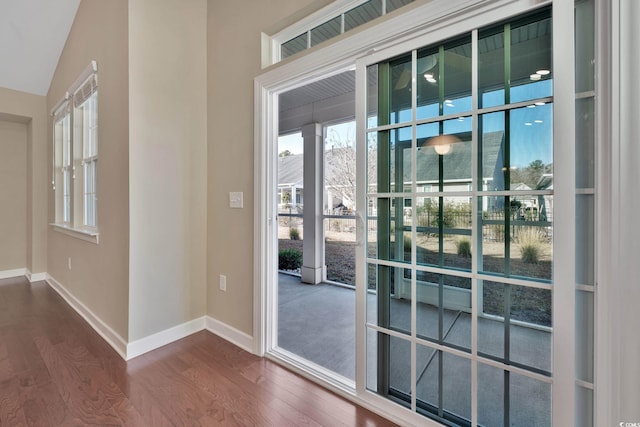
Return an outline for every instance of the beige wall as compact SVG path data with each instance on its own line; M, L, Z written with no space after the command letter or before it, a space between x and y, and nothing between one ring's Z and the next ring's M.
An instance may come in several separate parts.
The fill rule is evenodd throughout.
M11 120L26 123L27 140L26 153L26 233L26 264L19 267L26 268L33 273L45 273L47 269L47 258L46 254L47 240L47 193L49 188L47 150L48 146L46 136L47 128L46 97L0 88L0 120L4 117L11 117Z
M253 151L253 80L261 71L261 32L281 30L286 23L292 23L290 15L298 14L302 10L307 13L329 3L328 1L288 0L255 1L251 0L221 1L209 0L208 19L208 129L208 263L208 314L214 318L248 334L253 335ZM229 209L228 194L232 191L244 192L244 209ZM219 275L227 275L227 292L219 291Z
M27 157L28 127L24 119L17 119L13 121L3 121L0 115L0 207L0 258L0 271L25 268L27 263L27 192Z
M98 105L99 116L98 213L100 240L98 245L65 235L52 229L48 233L48 273L124 339L128 339L128 288L129 250L128 135L129 124L128 105L128 37L127 0L92 0L81 2L74 22L53 78L47 97L47 112L55 105L93 59L98 63L99 96ZM54 221L53 192L49 191L49 223ZM51 118L49 118L47 141L51 141ZM70 257L72 269L67 268ZM51 170L50 164L47 170L50 178Z
M130 160L130 311L129 339L134 341L206 315L206 177L207 105L206 100L207 4L205 0L131 0L129 4Z

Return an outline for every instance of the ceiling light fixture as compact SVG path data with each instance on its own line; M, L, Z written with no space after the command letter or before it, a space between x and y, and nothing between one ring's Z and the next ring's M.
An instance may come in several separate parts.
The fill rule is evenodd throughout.
M456 143L460 142L460 139L453 135L441 135L430 138L422 146L429 146L433 147L436 153L440 155L446 155L452 151L452 145Z
M424 77L429 83L436 83L437 81L432 73L426 73L425 72Z

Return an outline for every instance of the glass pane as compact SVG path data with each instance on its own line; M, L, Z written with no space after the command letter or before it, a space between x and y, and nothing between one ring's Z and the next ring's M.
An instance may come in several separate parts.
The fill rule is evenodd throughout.
M371 132L368 136L368 152L367 156L369 183L369 191L382 193L411 191L411 185L404 185L411 180L411 157L410 153L411 143L411 126L397 129L382 131L375 133Z
M408 334L411 334L411 272L410 270L382 265L376 265L369 269L370 278L375 277L375 292L368 295L367 302L368 306L367 311L369 323L385 328Z
M439 61L440 55L438 49L431 48L423 50L418 53L417 72L417 107L416 116L418 120L436 117L441 115L440 107L441 103L439 85L439 80L440 68Z
M550 384L517 374L482 364L478 364L478 420L480 425L493 426L511 425L516 426L551 426L551 388Z
M311 35L311 46L314 46L322 42L330 39L340 34L341 34L342 19L340 15L314 28L310 31Z
M505 189L505 150L506 146L505 117L505 112L496 112L482 115L480 119L481 125L481 136L480 155L482 160L479 173L482 184L481 191L501 191Z
M497 191L510 190L519 191L536 190L552 188L553 176L552 104L539 103L523 108L502 112L486 114L482 116L482 154L481 177L483 181L483 191ZM510 131L505 133L505 127Z
M488 355L503 360L504 358L505 326L504 319L505 315L504 308L504 303L505 293L503 284L486 281L478 281L478 343L478 353L481 355Z
M472 144L471 139L472 117L462 117L457 119L436 123L425 124L417 126L418 149L417 156L417 180L416 185L417 191L424 191L428 192L441 191L451 192L456 191L471 191L472 159Z
M393 284L390 288L388 296L390 321L389 325L385 326L396 331L411 334L411 270L396 268L390 269L391 280ZM379 303L381 302L381 298L379 294ZM381 308L379 305L378 309L380 313Z
M370 199L370 205L376 203L376 209L370 209L370 215L368 218L369 229L368 248L368 256L383 260L402 261L410 262L412 242L411 237L411 227L412 223L410 203L412 199L396 198L379 198L377 199Z
M505 274L505 261L508 248L510 249L510 236L507 232L505 216L505 197L501 196L488 196L480 199L482 211L481 219L482 237L479 247L480 251L477 258L479 262L478 270L483 272L498 273Z
M380 340L387 336L381 337L379 333L378 340L379 358L386 350L388 354L389 368L388 366L389 377L388 381L390 389L404 406L410 407L411 399L411 386L412 382L411 373L411 345L409 341L392 336L388 338L388 345L387 349L380 345Z
M576 102L576 168L576 188L594 188L595 160L595 125L594 102L593 98L577 99Z
M417 264L442 266L464 270L471 270L471 246L471 206L469 197L434 198L418 198L416 212L417 237L416 241L417 259Z
M367 316L367 323L373 324L377 324L378 318L378 306L377 302L378 288L378 267L374 264L367 264L367 277L366 281L367 285L366 310Z
M506 285L505 291L511 295L510 308L511 323L509 327L510 349L509 359L521 365L547 372L551 372L551 332L548 328L552 327L552 292L549 290L512 285Z
M505 104L505 63L504 36L503 25L498 27L480 32L478 40L478 79L479 93L478 100L480 108L497 106Z
M352 9L344 14L345 26L345 31L347 31L372 20L382 15L382 0L371 0L363 4Z
M519 426L538 426L542 427L551 426L551 384L513 373L509 373L509 398L510 406L509 410L510 420L510 425Z
M325 187L325 214L332 215L353 215L355 211L356 189L356 155L355 132L355 121L325 127L324 183Z
M576 375L577 379L591 383L594 381L594 296L593 292L580 291L576 291Z
M576 91L577 93L593 90L594 86L595 44L594 41L595 29L594 16L595 18L594 4L594 0L577 0L575 3L575 53L576 59L575 63Z
M367 106L367 130L378 126L378 65L375 64L367 67L367 98L366 102ZM386 125L386 122L382 123Z
M529 219L512 221L511 229L513 242L508 260L509 274L513 276L518 276L532 278L536 279L551 280L552 276L553 245L552 238L552 230L551 223L540 218L542 213ZM543 198L550 199L550 195ZM525 225L515 225L517 224L527 224ZM551 200L547 203L551 204ZM535 215L534 211L531 215Z
M471 74L471 36L447 45L444 50L444 88L443 115L469 112L472 107L471 99L472 89L471 85L472 81Z
M373 194L378 192L378 160L385 160L386 169L384 166L381 170L385 171L390 166L386 163L390 161L387 157L391 154L381 146L378 150L378 132L367 132L367 194ZM383 182L388 179L385 174L384 178L385 178ZM387 134L382 137L388 138ZM386 141L386 145L388 145L389 141ZM379 155L384 157L379 159Z
M471 46L470 37L463 40L458 40L440 48L430 48L418 52L417 75L417 120L425 119L444 115L469 112L471 108Z
M439 397L440 393L439 394L441 376L439 375L440 367L441 352L429 347L418 345L416 349L416 357L417 391L418 407L429 413L438 415L441 404Z
M327 279L346 284L355 285L355 257L356 235L355 205L356 193L356 173L355 122L346 122L325 127L324 192L324 213L334 217L325 219L325 263L327 267Z
M482 209L482 239L480 243L480 250L482 257L478 258L481 263L478 268L485 272L547 280L551 280L553 255L552 250L552 217L553 196L535 196L519 195L514 197L494 196L480 198Z
M510 182L509 189L517 191L531 189L536 190L552 188L553 144L552 107L552 104L534 105L524 108L508 111L510 123L509 144L506 144L509 151L509 164L502 167L509 168Z
M384 242L389 240L391 222L390 218L385 217L385 214L379 218L378 213L381 208L383 212L388 212L390 204L389 199L381 198L382 199L372 198L368 198L367 219L367 257L372 258L379 258L378 239ZM390 249L388 244L381 243L380 254L388 258Z
M308 41L307 40L308 37L306 32L286 42L281 45L281 55L282 59L284 59L299 52L306 50Z
M576 235L576 278L577 284L594 286L595 282L595 218L594 195L576 195L576 215L575 219Z
M419 412L431 414L438 418L450 421L458 425L469 421L471 417L471 362L466 359L426 347L418 346L417 351L417 406Z
M387 114L382 110L385 106L388 110L388 120L387 123L391 124L408 122L412 119L411 102L411 89L412 67L411 56L406 56L391 62L389 68L389 99L388 106L381 98L379 104L380 114ZM383 78L382 70L379 69L379 77ZM384 124L383 120L387 120L386 118L380 118L380 124Z
M510 102L514 103L539 98L547 97L552 95L551 44L551 17L533 22L513 25L510 32L511 46L510 66L511 70L510 79Z
M447 343L458 348L469 350L471 345L470 326L470 318L468 314L471 310L471 279L461 277L418 271L416 275L417 297L417 333L419 337L439 343Z
M550 290L513 285L495 283L484 281L482 285L482 299L478 322L478 345L479 353L510 363L516 362L521 367L538 371L551 372L551 325L552 299ZM505 346L507 338L510 345Z
M304 231L303 220L303 179L304 171L303 154L304 148L302 134L298 132L293 134L280 136L278 140L278 161L277 165L278 173L278 244L279 255L278 270L300 275L302 257ZM279 254L284 251L283 255Z
M478 416L478 424L484 426L504 426L504 382L505 372L494 367L480 363L478 363L478 408L477 412Z
M327 218L324 220L325 234L325 260L327 280L355 286L355 261L356 239L356 218L348 215L343 218Z
M384 358L380 359L378 357L378 337L379 333L371 328L366 328L366 347L367 351L366 376L366 383L367 389L377 393L379 389L378 384L379 372L379 368L382 368L380 374L384 374L384 367L378 367L378 360L384 360Z

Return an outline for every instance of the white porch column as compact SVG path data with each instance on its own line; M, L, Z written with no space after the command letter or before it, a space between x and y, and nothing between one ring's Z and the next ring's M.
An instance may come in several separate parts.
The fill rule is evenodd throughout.
M304 144L304 187L303 191L304 205L303 218L304 222L303 241L303 265L301 271L301 278L303 283L316 284L321 283L326 275L326 268L324 264L324 255L323 246L324 240L322 211L323 207L323 153L322 126L318 123L313 123L303 126L302 133Z

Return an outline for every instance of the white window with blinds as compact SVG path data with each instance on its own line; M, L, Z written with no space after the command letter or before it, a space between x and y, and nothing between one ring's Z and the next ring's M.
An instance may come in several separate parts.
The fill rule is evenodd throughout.
M54 228L59 231L97 243L98 237L98 86L97 63L93 60L70 88L65 97L52 112L54 128L53 185L56 203Z

